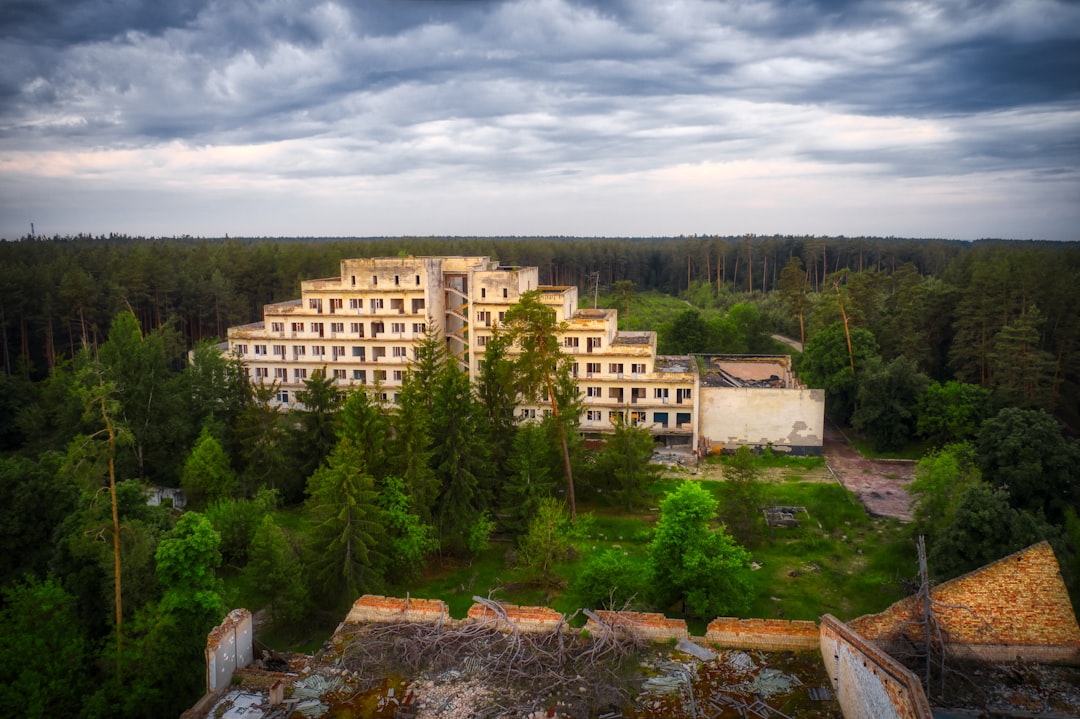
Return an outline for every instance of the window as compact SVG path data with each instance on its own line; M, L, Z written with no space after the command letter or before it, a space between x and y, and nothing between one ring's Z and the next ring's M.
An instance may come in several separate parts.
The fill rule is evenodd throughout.
M377 310L383 309L384 304L384 300L381 298L371 298L370 301L370 307L373 312Z
M647 393L647 389L643 387L639 387L637 388L631 388L631 403L636 403L640 401L645 401Z
M372 278L372 285L377 285L378 281L378 279L377 275L373 275Z
M394 278L394 282L395 286L399 285L400 284L398 275L395 275Z
M500 311L498 314L498 320L499 324L502 324L506 313L504 311Z
M618 375L622 376L624 364L620 363L609 363L609 373Z
M405 322L392 322L391 325L391 332L396 333L405 333Z
M489 338L485 335L476 335L476 343L478 347L486 347Z
M642 411L635 411L630 413L630 421L633 426L637 426L646 422L646 412Z
M332 313L336 310L340 310L343 309L343 300L340 298L331 298L329 301L330 312Z
M692 393L692 388L678 388L676 398L677 403L681 403L684 401L690 401Z
M298 345L293 347L293 356L294 360L300 357L306 356L306 347L302 345Z
M292 332L304 332L304 322L291 322L291 328Z
M372 322L371 327L372 336L373 338L384 332L384 322Z
M599 410L588 410L586 414L587 416L587 421L594 422L601 421L602 417L602 412Z
M286 345L272 345L272 351L274 355L284 357L286 350Z
M664 400L662 401L666 403L669 397L669 388L654 388L654 399Z
M325 356L325 347L320 345L312 345L312 355L316 357L320 357Z
M398 347L396 346L392 348L392 356L402 358L407 356L407 347Z
M352 378L357 381L366 384L366 370L356 370L354 369L352 373Z
M638 374L644 374L646 371L646 364L638 364L634 363L636 364L631 364L631 373Z
M508 290L507 288L503 288L502 290L502 294L503 298L507 298L508 296Z
M375 370L373 373L373 377L375 381L386 381L387 374L386 370ZM385 400L385 394L384 397Z
M612 424L616 424L620 421L624 420L624 413L621 411L617 411L613 410L608 412L608 419Z
M384 403L388 402L388 393L382 392L384 393L380 393L380 401Z
M342 369L335 369L333 372L335 380L339 379L346 380L346 370Z
M345 356L345 346L332 346L332 356L335 361L340 357Z
M307 368L295 368L294 371L294 382L300 382L307 379Z
M654 418L654 424L662 428L668 428L668 412L655 412L653 416Z
M309 309L321 311L321 302L315 298L310 298L309 301Z
M425 308L425 301L423 298L411 299L412 313L416 314Z
M269 369L262 367L255 367L254 370L254 376L258 379L263 379L268 378L269 374Z
M354 286L356 285L356 276L351 276L351 285Z
M238 344L234 347L236 347L236 353L242 356L247 354L247 344Z
M281 403L286 404L289 402L289 394L287 390L279 390L276 395L276 400Z
M350 324L350 332L360 337L364 337L364 323L360 322L354 322Z
M481 298L486 298L486 288L481 288Z
M336 322L331 324L331 331L335 333L344 333L344 322Z
M586 388L586 396L590 398L598 398L602 397L602 388L597 386L590 386Z
M287 369L285 368L279 367L274 369L274 373L275 379L279 379L283 381L287 380Z
M593 376L595 374L599 374L601 370L601 363L586 363L586 376L589 377Z
M364 362L365 352L363 347L353 346L351 349L352 356L361 359L359 360Z
M373 361L377 361L381 358L386 358L386 347L374 347L372 353Z
M284 332L284 322L272 322L271 327L272 331L278 333Z
M536 409L531 409L523 408L521 411L521 417L524 419L535 419L536 415Z
M403 370L393 370L393 380L398 382L402 381L403 377Z
M676 429L690 429L689 425L691 424L691 413L676 413Z
M564 337L564 347L571 348L579 348L579 337Z
M487 327L489 327L491 322L491 311L478 311L476 314L476 321L482 324Z
M588 337L587 340L587 352L591 352L595 349L599 349L602 345L602 341L600 337Z
M390 308L392 311L396 310L400 314L404 313L404 298L392 298L390 301Z
M571 371L571 376L576 379L578 378L579 374L579 364L575 362L572 366Z
M317 333L319 337L324 337L324 324L321 322L312 322L311 325L311 331Z
M415 334L426 334L426 323L412 323L412 332Z
M415 285L418 286L420 285L420 275L416 275L415 278Z
M362 300L357 298L350 298L349 303L350 309L358 310L362 309Z
M623 388L619 387L613 388L609 387L608 392L608 398L620 404L624 403L623 402Z

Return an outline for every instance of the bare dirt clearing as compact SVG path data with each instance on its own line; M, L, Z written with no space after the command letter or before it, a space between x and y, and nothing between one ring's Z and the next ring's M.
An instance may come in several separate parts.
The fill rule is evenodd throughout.
M872 516L896 518L906 522L912 520L912 499L907 489L914 477L915 462L908 460L879 460L865 458L849 445L841 432L827 423L825 432L824 453L828 465L843 485L854 494Z

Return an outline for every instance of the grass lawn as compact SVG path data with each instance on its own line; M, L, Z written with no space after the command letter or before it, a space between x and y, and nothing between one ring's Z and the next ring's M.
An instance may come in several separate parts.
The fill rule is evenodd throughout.
M787 481L769 482L766 491L767 503L806 507L807 512L797 528L775 530L750 551L760 570L747 572L755 591L749 617L817 620L826 611L844 620L881 610L905 595L900 581L915 575L915 552L901 525L895 521L871 519L852 495L838 484L800 481L795 477ZM537 587L519 569L506 565L514 546L501 542L471 562L435 562L421 578L395 590L395 594L444 599L454 617L464 617L475 595L486 596L494 588L496 599L517 604L546 605L570 615L580 607L569 586L589 555L613 547L644 561L650 528L655 524L657 513L646 509L635 512L579 504L581 511L593 514L587 537L575 543L577 557L556 567L565 584L561 587ZM665 476L652 489L656 496L650 503L654 508L662 495L686 479ZM707 620L686 618L695 634L703 634ZM722 484L717 481L704 481L701 485L716 496ZM670 617L681 617L677 611L666 610Z
M815 483L791 482L770 485L766 495L770 504L806 507L797 528L767 530L767 538L752 550L754 561L762 567L750 574L757 592L749 614L756 617L816 620L822 613L830 613L843 620L878 611L906 595L900 581L915 575L915 552L901 525L894 520L871 519L846 490L837 485Z

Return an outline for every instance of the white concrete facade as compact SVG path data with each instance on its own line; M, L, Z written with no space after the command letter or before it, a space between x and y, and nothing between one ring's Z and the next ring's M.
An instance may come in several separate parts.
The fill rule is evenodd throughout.
M699 358L657 356L655 332L619 332L616 309L579 309L576 286L540 286L537 267L503 267L485 257L405 257L342 260L340 277L302 282L300 299L265 305L262 321L228 330L228 351L242 359L253 381L277 385L277 401L284 406L296 406L296 394L316 370L322 369L343 388L377 387L382 401L392 403L414 356L416 345L430 327L446 337L449 352L476 378L487 343L507 312L526 291L540 290L541 301L555 310L557 321L567 323L559 343L570 361L582 395L581 431L588 433L610 432L617 417L647 428L667 443L706 446L711 442L732 446L735 441L786 446L792 438L803 444L823 435L823 403L796 386L787 363L779 370L789 384L755 400L757 389L724 400L713 388L700 385ZM521 408L523 420L545 412L543 405L526 405Z

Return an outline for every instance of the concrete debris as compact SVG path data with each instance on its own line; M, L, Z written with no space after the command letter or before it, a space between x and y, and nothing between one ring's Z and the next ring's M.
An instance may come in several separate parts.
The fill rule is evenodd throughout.
M676 649L703 661L710 661L718 656L714 652L695 643L685 638L679 640L675 647Z
M779 693L789 693L797 686L801 686L802 682L796 677L775 669L763 668L751 684L754 692L767 698Z
M724 658L724 663L735 669L747 672L752 671L756 666L750 655L744 652L731 652Z

